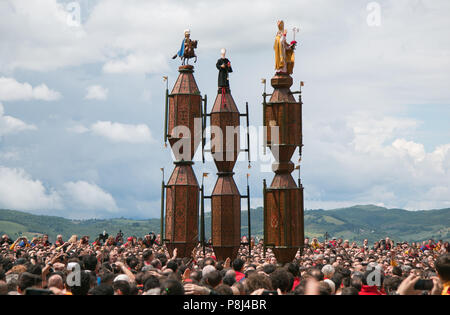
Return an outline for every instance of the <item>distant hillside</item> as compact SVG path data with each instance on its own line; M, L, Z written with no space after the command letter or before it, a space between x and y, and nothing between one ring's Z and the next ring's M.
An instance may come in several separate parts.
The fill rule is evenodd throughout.
M423 211L408 211L400 209L389 209L373 206L354 206L354 207L331 210L309 210L305 211L306 236L322 238L327 231L330 237L339 237L360 242L366 237L371 242L388 236L395 241L422 241L430 238L448 240L450 235L450 209ZM21 235L31 236L45 233L49 234L51 241L55 238L57 234L62 234L65 240L74 234L81 235L89 235L92 239L105 230L111 235L115 235L120 229L126 235L135 235L139 237L151 232L159 233L160 219L140 220L118 219L77 221L57 217L33 215L23 212L8 210L0 210L0 234L8 233L13 239ZM262 237L263 233L263 208L251 209L252 221L252 234ZM247 235L247 211L242 211L241 216L242 235ZM207 212L205 221L207 237L210 237L210 214Z

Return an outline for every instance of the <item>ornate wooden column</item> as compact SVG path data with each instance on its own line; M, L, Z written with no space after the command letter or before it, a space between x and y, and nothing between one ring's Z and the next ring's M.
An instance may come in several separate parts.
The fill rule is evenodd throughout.
M296 149L300 147L300 157L302 148L302 106L301 99L297 102L289 88L293 85L293 78L288 73L278 73L271 80L274 91L268 104L265 99L268 95L264 93L264 126L267 127L267 145L271 150L276 161L272 166L275 176L269 188L264 181L264 240L266 247L272 247L278 261L285 264L293 260L298 249L303 246L304 238L303 213L303 188L299 178L298 187L291 175L295 167L291 159ZM278 128L278 132L274 129L270 127Z
M179 75L170 95L167 95L166 108L166 118L168 127L165 131L175 157L175 168L165 188L166 192L165 241L169 251L178 248L178 257L190 257L192 250L198 245L199 199L200 188L193 169L194 162L192 160L199 145L202 140L202 98L194 77L194 66L188 65L179 67Z
M225 260L228 256L233 260L236 256L240 246L241 230L241 196L233 178L234 173L233 169L240 151L240 147L239 143L240 139L239 129L240 123L240 114L232 96L229 88L220 88L210 115L211 133L211 152L218 171L218 179L211 196L212 224L212 241L215 254L219 260ZM214 134L214 131L221 133L221 136Z

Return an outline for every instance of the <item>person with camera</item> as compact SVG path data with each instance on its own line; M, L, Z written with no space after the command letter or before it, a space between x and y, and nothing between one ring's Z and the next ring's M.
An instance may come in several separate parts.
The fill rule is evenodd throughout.
M155 233L151 232L145 236L143 241L143 245L147 248L152 248L155 242L156 238L156 237Z
M23 236L24 237L20 237L10 246L10 250L16 250L18 248L26 248L31 246L30 243L30 241L28 241L27 237Z

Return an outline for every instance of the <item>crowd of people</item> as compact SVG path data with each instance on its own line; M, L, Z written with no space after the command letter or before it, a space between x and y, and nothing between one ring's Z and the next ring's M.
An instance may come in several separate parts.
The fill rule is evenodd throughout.
M52 244L47 235L29 240L23 236L14 241L4 234L0 242L0 295L229 295L450 295L450 258L448 242L430 240L419 243L396 243L388 238L371 244L365 239L362 244L334 238L320 242L316 239L305 239L305 245L290 263L280 264L270 248L265 248L262 240L252 238L250 242L244 237L238 256L221 262L216 258L212 247L199 245L192 252L191 257L177 257L177 248L170 253L160 241L160 236L152 233L141 238L131 236L125 239L120 231L115 238L104 233L91 243L88 236L79 238L75 235L65 242L60 234Z

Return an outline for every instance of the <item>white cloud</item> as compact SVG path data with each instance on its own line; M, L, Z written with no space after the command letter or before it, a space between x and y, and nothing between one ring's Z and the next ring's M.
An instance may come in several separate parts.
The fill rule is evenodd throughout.
M138 53L133 53L122 59L118 59L110 60L105 63L102 70L106 73L120 74L123 73L138 73L155 72L159 70L166 70L169 68L165 66L167 62L167 58L164 58L164 55L158 55L150 56L145 53L140 52Z
M44 84L42 84L33 88L29 83L21 83L17 82L14 78L0 77L0 100L5 101L30 100L35 100L54 101L60 99L61 97L60 93L56 91L50 89Z
M32 179L31 176L22 169L8 168L0 166L0 207L16 210L37 210L58 209L62 209L62 201L60 195L54 191L46 189L41 181Z
M67 128L66 130L73 133L80 134L84 134L89 132L95 135L103 137L113 142L120 143L154 143L155 141L152 136L151 132L148 126L144 124L139 124L135 125L131 124L124 124L115 122L105 121L99 121L88 127L81 125L75 125Z
M105 100L107 99L109 90L108 89L98 85L92 85L94 86L89 86L87 89L87 93L85 97L85 99L92 100Z
M396 149L401 152L403 151L411 157L417 162L421 162L425 159L426 155L425 149L423 144L416 143L412 141L408 141L404 139L396 139L392 144L392 146Z
M79 207L79 211L83 212L87 210L105 210L111 212L117 212L118 208L114 199L112 195L102 189L98 186L84 181L79 181L75 182L69 182L64 184L65 189L65 193L71 201L75 207Z
M96 213L116 213L119 209L115 201L111 194L106 192L97 185L83 181L72 182L68 182L58 189L48 188L39 180L32 178L25 170L17 168L9 168L0 166L0 208L16 210L31 211L38 211L41 213L51 213L52 210L58 210L61 215L76 218L81 218L92 217ZM79 212L72 212L65 214L64 213L69 210L75 210Z
M99 121L92 125L91 128L92 133L106 138L113 142L141 143L150 143L154 142L150 130L147 125L143 124L135 125L116 123L111 122L107 121Z
M48 71L67 66L75 66L80 64L102 60L103 56L97 44L105 42L93 34L88 37L83 27L73 27L68 22L68 12L63 5L54 0L29 1L25 0L0 1L0 10L2 16L0 23L0 28L2 35L2 42L7 43L4 49L0 49L0 69L4 71L12 71L16 69L26 69L38 71Z
M36 126L27 124L24 122L16 118L9 116L4 115L4 108L2 103L0 103L0 136L6 135L28 130L37 130Z
M392 117L385 117L381 119L377 119L366 117L353 117L348 119L348 126L353 129L354 135L353 145L355 146L355 150L363 152L368 152L382 148L383 144L400 132L407 131L418 125L417 121L410 119L400 119Z
M450 144L440 145L428 152L424 144L407 139L414 136L416 128L420 121L386 116L379 119L374 118L356 119L350 117L336 125L329 131L325 128L321 129L308 123L305 133L310 136L304 150L303 181L305 188L306 200L305 204L307 208L326 207L333 208L337 205L366 204L379 204L388 207L398 207L413 210L450 207L450 199Z
M76 126L69 127L68 126L67 131L78 134L83 134L89 132L89 129L86 127L82 125L74 125Z

